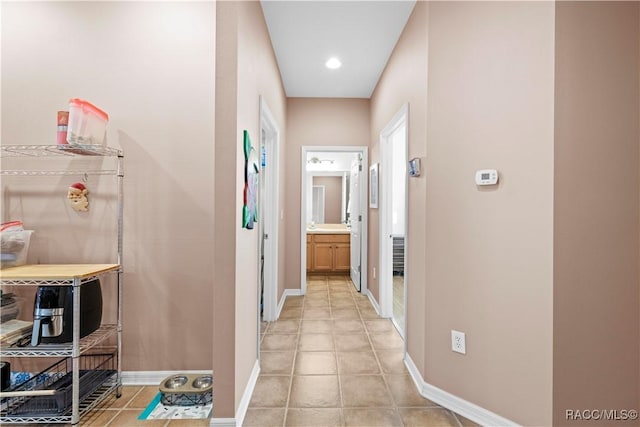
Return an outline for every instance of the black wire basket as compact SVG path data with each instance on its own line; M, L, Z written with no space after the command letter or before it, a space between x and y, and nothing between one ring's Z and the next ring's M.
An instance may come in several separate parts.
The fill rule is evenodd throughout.
M6 391L26 391L51 390L52 394L46 395L11 397L4 399L2 405L6 410L6 417L45 416L60 416L72 410L72 358L67 358L59 361L28 380ZM82 355L80 359L79 382L79 399L81 403L100 387L115 380L116 375L115 364L115 354L96 354Z

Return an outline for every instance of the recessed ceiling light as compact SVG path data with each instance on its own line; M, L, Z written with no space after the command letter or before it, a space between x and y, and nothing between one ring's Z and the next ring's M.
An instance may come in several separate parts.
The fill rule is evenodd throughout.
M336 57L331 57L325 64L325 66L330 69L336 69L340 68L342 64L341 63Z

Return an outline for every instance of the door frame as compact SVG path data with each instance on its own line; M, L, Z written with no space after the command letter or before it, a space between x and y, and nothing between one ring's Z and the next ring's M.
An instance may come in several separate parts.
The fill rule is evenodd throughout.
M307 190L308 183L306 170L307 152L335 152L360 153L362 157L363 173L365 178L368 170L368 146L301 146L301 192L300 215L300 252L301 256L300 265L300 284L301 294L305 296L307 287L306 280L306 228ZM368 208L362 208L361 241L361 293L368 296L367 273L368 229ZM368 206L368 179L366 179L362 179L360 193L361 206Z
M264 262L264 295L263 320L268 321L275 321L277 317L277 306L279 251L279 172L279 149L280 133L279 128L264 98L260 95L260 109L259 113L260 127L260 166L262 170L262 135L263 129L269 136L265 139L267 144L264 148L266 153L267 165L274 173L265 176L263 180L265 186L272 188L273 197L266 198L264 192L261 192L261 202L263 214L259 214L259 239L263 238L264 231L263 226L263 221L268 221L264 228L271 231L268 237L264 242L264 253L269 254L273 262ZM258 259L258 310L260 310L260 270L262 255L262 242L259 242ZM266 177L270 178L270 182L266 182ZM260 315L257 319L260 323Z
M405 198L405 204L404 273L404 330L400 331L393 317L393 280L388 283L388 279L392 273L389 269L389 260L393 259L391 239L386 237L392 235L391 224L391 205L389 201L391 197L392 183L392 175L387 173L390 169L389 164L391 144L390 138L400 126L405 125L405 149L408 160L409 130L409 104L405 103L380 133L380 197L379 208L380 220L379 224L380 242L379 252L380 288L380 308L382 317L391 318L395 326L403 337L406 337L407 321L407 285L408 281L407 266L408 242L410 238L408 231L409 219L408 188L408 173L406 173L405 182L406 193Z

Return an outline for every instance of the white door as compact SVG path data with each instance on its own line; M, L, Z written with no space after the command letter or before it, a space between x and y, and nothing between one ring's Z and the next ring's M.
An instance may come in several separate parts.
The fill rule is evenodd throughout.
M278 147L279 131L275 121L264 101L261 99L260 134L260 190L259 213L258 217L260 236L259 261L259 301L260 318L265 321L276 321L277 309L278 261L278 208L279 204L278 183Z
M405 273L406 269L406 253L408 237L406 231L406 225L408 221L407 196L408 105L405 105L393 118L380 134L380 183L381 187L379 203L380 215L380 297L382 316L391 318L393 323L403 338L405 337L406 317L407 277Z
M361 270L361 222L362 218L360 204L360 194L362 162L359 158L352 163L350 177L349 200L349 205L348 209L351 228L350 235L350 274L352 282L359 292L361 289L361 280L360 276Z

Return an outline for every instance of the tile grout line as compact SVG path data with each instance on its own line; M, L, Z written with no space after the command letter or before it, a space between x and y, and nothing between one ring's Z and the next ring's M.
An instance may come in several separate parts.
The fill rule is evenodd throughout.
M141 386L139 390L133 395L131 397L121 408L118 408L116 415L111 418L104 427L110 427L113 422L123 411L128 405L130 403L141 393L145 386ZM122 398L122 395L120 398L116 398L118 399Z

